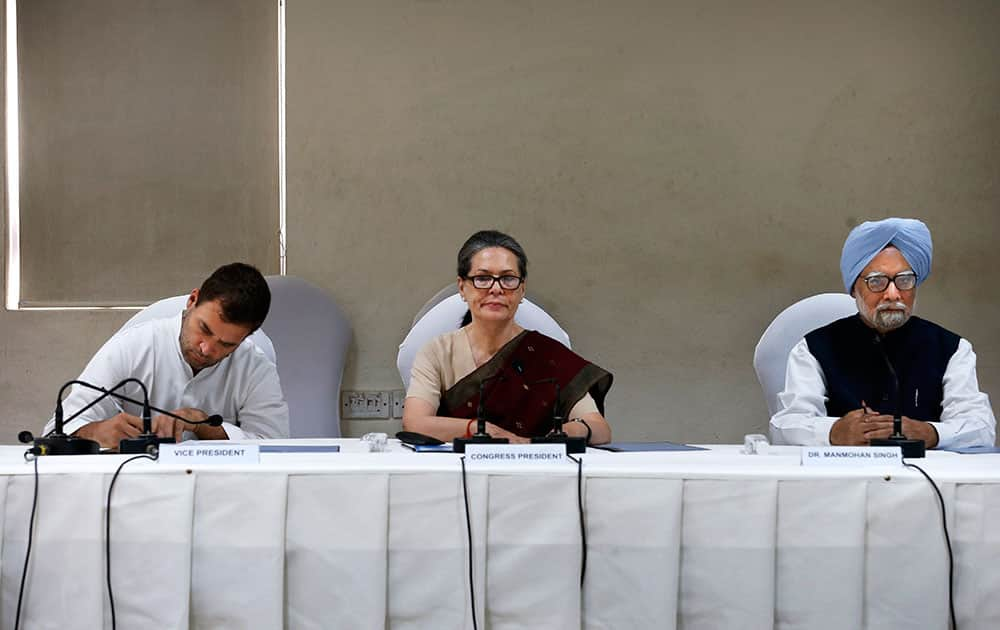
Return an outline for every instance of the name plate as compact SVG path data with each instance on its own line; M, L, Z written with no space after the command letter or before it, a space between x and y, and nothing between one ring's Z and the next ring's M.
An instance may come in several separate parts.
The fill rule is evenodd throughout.
M467 444L465 450L466 464L471 467L502 467L517 468L540 467L564 462L566 458L566 444Z
M832 446L828 447L803 447L801 453L801 465L806 466L855 468L865 466L903 466L901 447Z
M159 456L159 461L164 464L185 465L193 464L206 465L235 464L259 464L259 445L239 444L228 445L217 442L201 445L195 443L167 444L160 445Z

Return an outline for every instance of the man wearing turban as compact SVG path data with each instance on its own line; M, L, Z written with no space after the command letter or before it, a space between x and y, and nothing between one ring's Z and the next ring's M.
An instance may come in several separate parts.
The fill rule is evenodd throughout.
M931 235L925 223L914 219L889 218L881 221L865 222L851 231L843 247L841 269L845 290L856 298L858 313L808 333L789 353L784 391L779 394L779 411L771 418L770 427L774 443L809 445L867 445L871 439L887 438L892 432L893 415L898 412L903 418L903 433L909 438L924 439L927 448L950 448L994 445L996 422L987 395L979 390L976 372L976 356L969 341L940 326L912 315L917 287L930 275L932 255Z

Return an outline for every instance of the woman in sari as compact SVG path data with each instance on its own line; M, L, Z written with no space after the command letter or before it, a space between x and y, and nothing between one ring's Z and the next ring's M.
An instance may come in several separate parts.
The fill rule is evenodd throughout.
M494 437L506 437L513 443L527 443L531 437L548 435L554 428L554 418L566 419L562 429L570 436L586 437L589 444L602 444L611 440L611 429L603 416L604 398L612 382L612 375L569 350L557 341L537 332L525 330L513 320L525 292L527 258L522 247L511 236L495 231L480 231L469 238L458 253L458 290L469 309L458 329L432 339L416 354L403 414L403 429L429 435L445 441L473 435L478 414L487 420L486 431Z

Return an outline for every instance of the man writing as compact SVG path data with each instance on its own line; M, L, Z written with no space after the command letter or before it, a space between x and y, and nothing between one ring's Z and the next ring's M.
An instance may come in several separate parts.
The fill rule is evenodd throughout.
M275 366L248 337L264 322L270 306L270 292L264 277L252 266L234 262L217 269L199 288L190 292L184 312L175 316L146 322L116 333L93 357L78 379L107 389L129 377L139 379L148 387L151 405L168 410L191 421L202 421L212 414L222 415L224 422L219 428L205 424L190 424L161 414L153 417L152 430L159 436L180 440L184 431L192 431L199 439L280 438L289 435L288 411ZM117 402L109 396L64 426L65 433L98 441L102 447L117 447L120 440L141 434L140 405ZM63 404L67 419L92 401L97 393L75 385ZM132 382L118 392L141 402L142 390ZM50 419L45 432L52 430L55 422Z
M789 353L784 391L779 394L780 409L769 421L774 443L809 445L866 445L872 440L891 436L894 411L902 416L903 432L908 438L924 440L927 448L947 448L994 444L996 423L987 395L979 391L975 356L970 342L931 322L911 315L918 286L929 276L933 244L927 226L919 220L892 218L860 225L850 232L842 251L841 270L846 291L855 297L859 313L808 333Z

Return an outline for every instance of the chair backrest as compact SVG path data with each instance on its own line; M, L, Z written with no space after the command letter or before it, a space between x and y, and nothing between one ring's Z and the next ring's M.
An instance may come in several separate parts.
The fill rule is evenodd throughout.
M349 321L337 304L325 291L299 278L287 276L268 276L267 280L272 293L272 302L268 317L262 327L274 344L277 356L277 369L289 408L291 437L341 437L339 397L348 350L353 334Z
M428 341L441 334L457 329L467 309L456 288L454 294L449 295L447 287L430 299L418 312L411 329L400 345L397 357L397 367L405 389L409 387L412 364L417 353ZM519 305L514 320L525 329L535 330L558 341L567 347L571 348L569 336L559 324L540 307L526 298Z
M411 328L416 325L419 320L429 311L443 301L451 296L458 295L458 288L456 284L450 283L439 291L427 301L415 315L412 320L411 324Z
M267 276L267 280L272 296L270 311L262 327L249 338L275 363L289 410L291 437L341 437L339 396L347 353L353 334L347 318L328 294L302 279L286 276ZM142 310L125 323L119 332L144 321L170 316L184 309L187 295L163 299Z
M791 305L778 314L762 335L755 349L753 362L770 414L773 415L778 409L778 394L784 389L786 368L789 352L806 334L836 320L857 313L855 299L844 293L826 293L805 298Z

